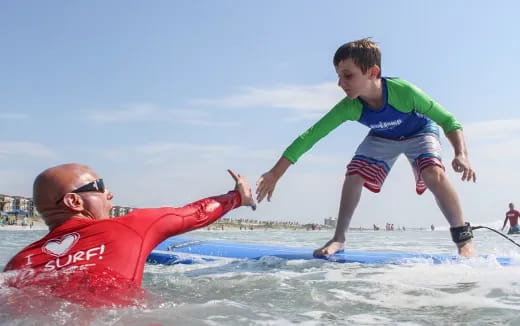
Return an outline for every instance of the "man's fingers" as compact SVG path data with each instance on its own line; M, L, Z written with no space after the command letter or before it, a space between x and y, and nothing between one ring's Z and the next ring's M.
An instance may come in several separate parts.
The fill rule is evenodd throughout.
M227 170L229 174L233 177L234 181L237 182L239 178L239 175L235 174L232 170L229 169Z

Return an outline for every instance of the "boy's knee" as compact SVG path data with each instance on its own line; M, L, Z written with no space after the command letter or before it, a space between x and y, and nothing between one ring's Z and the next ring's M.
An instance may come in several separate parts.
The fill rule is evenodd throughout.
M350 175L346 175L345 182L345 183L357 185L363 185L365 182L365 180L361 175L357 174L354 174Z
M445 179L445 174L444 170L440 167L436 165L432 165L423 169L421 173L421 176L424 181L427 185L440 183L444 181Z

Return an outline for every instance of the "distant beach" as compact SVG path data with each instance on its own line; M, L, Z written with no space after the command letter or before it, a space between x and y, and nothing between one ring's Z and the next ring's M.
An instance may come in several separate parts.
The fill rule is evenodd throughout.
M5 230L10 230L8 231L17 230L48 230L48 229L47 225L43 222L43 220L39 218L31 219L32 223L33 222L32 228L30 225L24 225L24 226L16 224L12 225L2 224L0 224L0 231Z
M238 221L227 219L223 219L201 229L201 231L255 231L278 230L307 230L311 231L316 230L333 230L334 227L312 223L301 225L303 224L274 221L255 221L255 223ZM0 231L5 230L48 230L48 228L41 218L34 217L29 220L33 222L33 226L16 224L14 225L0 224ZM359 227L353 226L348 229L351 231L375 231L372 227ZM406 228L411 231L420 231L429 230L429 228L424 227L422 228ZM383 229L379 229L376 231L385 231L384 227ZM395 231L405 231L400 228Z

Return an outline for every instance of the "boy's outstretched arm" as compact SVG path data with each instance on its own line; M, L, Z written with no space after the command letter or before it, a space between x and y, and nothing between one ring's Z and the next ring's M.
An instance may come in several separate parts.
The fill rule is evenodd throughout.
M269 171L265 173L260 177L256 183L257 187L256 191L258 204L267 196L267 200L270 201L277 182L285 172L289 168L292 163L286 158L283 155L274 166Z
M464 139L463 131L461 129L457 129L450 132L446 135L453 147L455 156L452 162L452 166L455 172L462 173L461 181L476 181L476 173L471 167L468 156L467 148Z

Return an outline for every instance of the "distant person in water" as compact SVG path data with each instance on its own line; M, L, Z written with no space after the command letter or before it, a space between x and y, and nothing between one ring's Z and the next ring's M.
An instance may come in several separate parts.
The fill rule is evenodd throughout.
M451 236L462 256L475 256L472 240L472 228L465 221L457 192L451 184L446 174L444 165L441 159L440 126L453 147L454 155L451 165L455 172L461 174L462 181L476 181L476 175L470 164L461 124L454 116L421 90L406 80L399 78L381 77L381 52L378 45L369 39L362 39L347 43L338 48L333 58L333 64L338 77L338 85L347 95L317 122L293 141L273 167L262 175L257 182L257 198L260 203L265 198L270 200L277 183L289 167L320 140L346 121L357 121L370 129L363 142L359 145L353 158L347 166L339 207L336 230L332 238L320 248L314 251L314 256L329 256L343 249L349 224L361 197L363 187L375 193L380 192L386 177L399 156L405 154L410 163L416 180L416 192L421 195L427 188L431 191L442 213L450 225Z
M19 271L6 276L6 284L18 288L37 287L39 293L50 294L72 302L94 307L99 306L119 306L138 304L144 293L140 287L146 260L151 251L161 242L169 237L209 225L231 210L241 206L250 206L255 210L255 204L247 181L241 176L229 170L230 174L236 183L234 189L225 194L199 200L180 208L168 207L145 209L136 209L124 216L110 219L111 201L114 196L106 187L102 178L86 165L72 163L55 166L44 171L34 180L33 195L36 208L49 228L49 233L39 240L29 245L10 260L4 271Z
M520 233L520 224L519 226L518 221L520 214L520 212L514 208L514 204L513 203L509 203L509 210L506 212L505 217L504 223L502 228L502 232L503 231L508 221L509 221L510 227L508 234Z
M432 232L433 231L435 230L435 226L432 224L430 227Z

